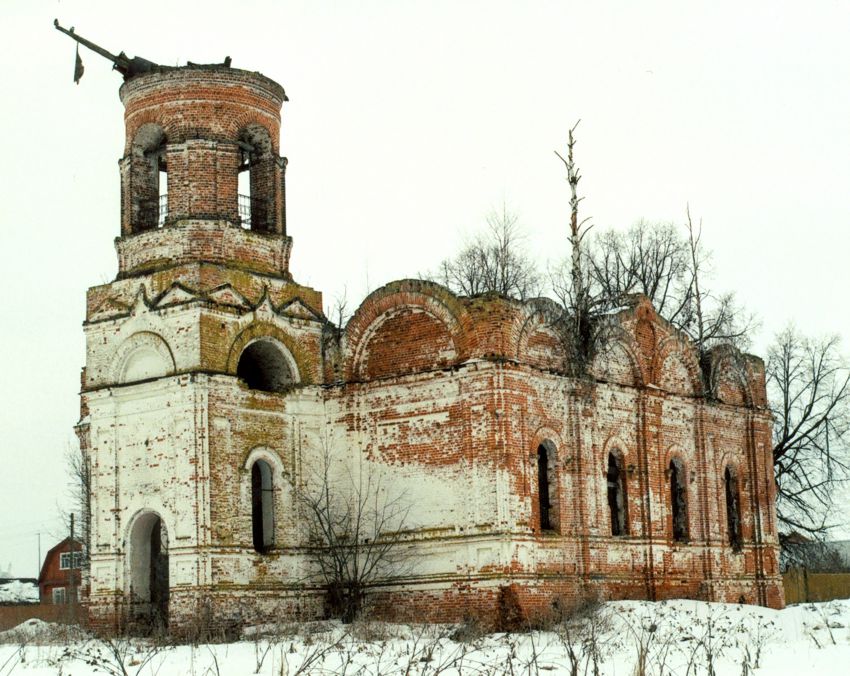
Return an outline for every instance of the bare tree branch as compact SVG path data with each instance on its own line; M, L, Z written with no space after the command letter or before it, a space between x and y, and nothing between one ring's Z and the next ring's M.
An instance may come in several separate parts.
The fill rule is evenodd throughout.
M405 536L410 506L403 493L394 493L380 475L361 467L332 467L330 440L324 438L320 463L316 473L298 495L304 512L308 538L313 548L320 579L327 592L327 611L347 623L356 619L361 612L369 590L378 581L404 575L409 563L408 553L399 547Z
M63 515L63 523L68 523L71 511L75 514L79 530L76 536L83 544L83 553L84 561L88 560L90 545L89 539L91 522L91 469L88 457L81 449L69 443L65 452L65 462L68 475L68 494L71 500L71 509L69 513Z
M639 293L648 297L659 314L692 339L702 353L719 343L731 343L744 348L756 323L753 317L738 305L732 293L716 294L705 284L710 278L710 256L701 243L701 224L694 225L688 208L686 226L687 236L683 238L681 228L671 224L640 221L625 232L612 230L605 231L590 239L585 251L589 304L598 314L624 305L628 296Z
M524 250L524 238L517 215L512 213L504 203L500 211L493 211L486 217L487 229L461 250L455 257L444 260L436 273L426 274L425 277L440 282L458 294L468 296L477 296L489 293L524 300L539 295L541 286L539 273L534 263Z
M822 538L836 524L833 503L835 489L850 478L850 370L839 350L839 339L835 336L814 340L801 335L795 328L789 327L777 335L768 353L766 372L768 392L774 418L774 437L773 456L778 495L777 518L786 531L795 531Z

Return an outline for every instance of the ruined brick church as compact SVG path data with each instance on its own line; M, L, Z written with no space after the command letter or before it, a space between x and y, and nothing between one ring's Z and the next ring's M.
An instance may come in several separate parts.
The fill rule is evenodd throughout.
M316 542L310 542L297 496L328 457L337 475L384 476L383 490L396 491L409 502L402 538L407 566L378 580L372 595L376 610L388 617L451 620L495 613L507 590L523 613L546 607L555 599L587 596L658 599L684 597L782 607L770 434L763 362L732 348L716 349L701 368L695 347L640 298L612 318L617 333L591 367L592 378L570 377L544 301L459 297L438 284L415 280L395 281L368 295L343 329L324 317L321 292L299 285L288 272L292 241L286 229L285 160L279 153L283 87L260 74L225 66L155 68L127 79L119 93L125 109L126 140L121 161L121 217L117 278L88 290L85 324L86 347L78 436L91 468L90 568L86 584L89 615L96 624L160 611L174 627L196 615L201 603L217 617L322 614L322 591L312 572Z

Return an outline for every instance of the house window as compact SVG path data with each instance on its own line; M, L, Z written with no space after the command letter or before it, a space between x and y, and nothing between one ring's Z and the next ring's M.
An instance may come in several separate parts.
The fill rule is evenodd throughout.
M78 552L74 552L72 557L72 552L65 552L60 554L60 570L67 570L72 568L81 568L82 560L82 552L76 551Z
M684 542L688 540L688 514L686 480L682 461L677 458L672 458L668 470L669 476L673 540L679 542Z
M57 605L66 603L66 591L64 587L58 587L52 589L52 603Z
M611 534L615 536L627 535L626 488L622 456L618 453L609 453L607 473L607 493L611 526Z
M274 544L274 493L271 466L263 460L257 460L253 465L251 471L252 519L253 546L258 553L266 553Z
M731 467L727 466L724 475L726 507L727 521L727 531L729 544L733 551L737 552L741 551L742 545L742 539L740 515L740 498L736 473Z

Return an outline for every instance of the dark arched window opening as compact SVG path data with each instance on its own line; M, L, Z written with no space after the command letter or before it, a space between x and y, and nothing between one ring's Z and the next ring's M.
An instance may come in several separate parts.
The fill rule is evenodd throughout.
M672 531L674 541L683 542L688 541L688 515L687 494L685 473L681 460L675 458L671 460L668 470L670 486L670 495L672 519Z
M293 374L281 348L270 340L259 340L252 343L242 352L237 367L237 376L245 382L249 388L270 392L282 392L294 382Z
M251 471L252 517L253 548L258 552L265 553L274 545L274 492L271 466L263 460L257 460L253 465Z
M538 497L539 521L539 527L541 531L548 531L557 530L558 525L557 502L557 496L554 487L554 454L542 443L538 448L537 457ZM556 502L552 504L553 496Z
M740 551L742 547L742 540L740 514L740 502L737 477L735 473L731 468L727 466L724 475L727 524L728 541L733 551Z
M607 492L612 536L627 535L626 488L622 457L609 452L607 475Z

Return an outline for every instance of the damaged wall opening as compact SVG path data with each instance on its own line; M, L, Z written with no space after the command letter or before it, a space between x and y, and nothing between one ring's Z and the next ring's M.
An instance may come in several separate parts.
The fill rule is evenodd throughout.
M246 347L240 357L237 367L237 376L246 383L249 388L263 391L280 393L295 382L292 371L282 348L270 340L257 340Z
M258 553L267 553L274 545L274 490L271 466L263 460L258 460L251 466L252 525L253 547Z
M688 539L688 511L685 473L682 461L678 458L672 458L668 470L669 479L672 521L672 532L674 541L685 543Z
M611 534L615 536L625 535L628 533L627 528L626 501L626 489L622 455L616 452L611 452L608 456L607 479L607 494L611 525Z
M733 551L737 552L741 550L742 546L742 541L740 515L740 501L737 476L735 471L729 466L726 466L724 477L726 507L728 540Z

